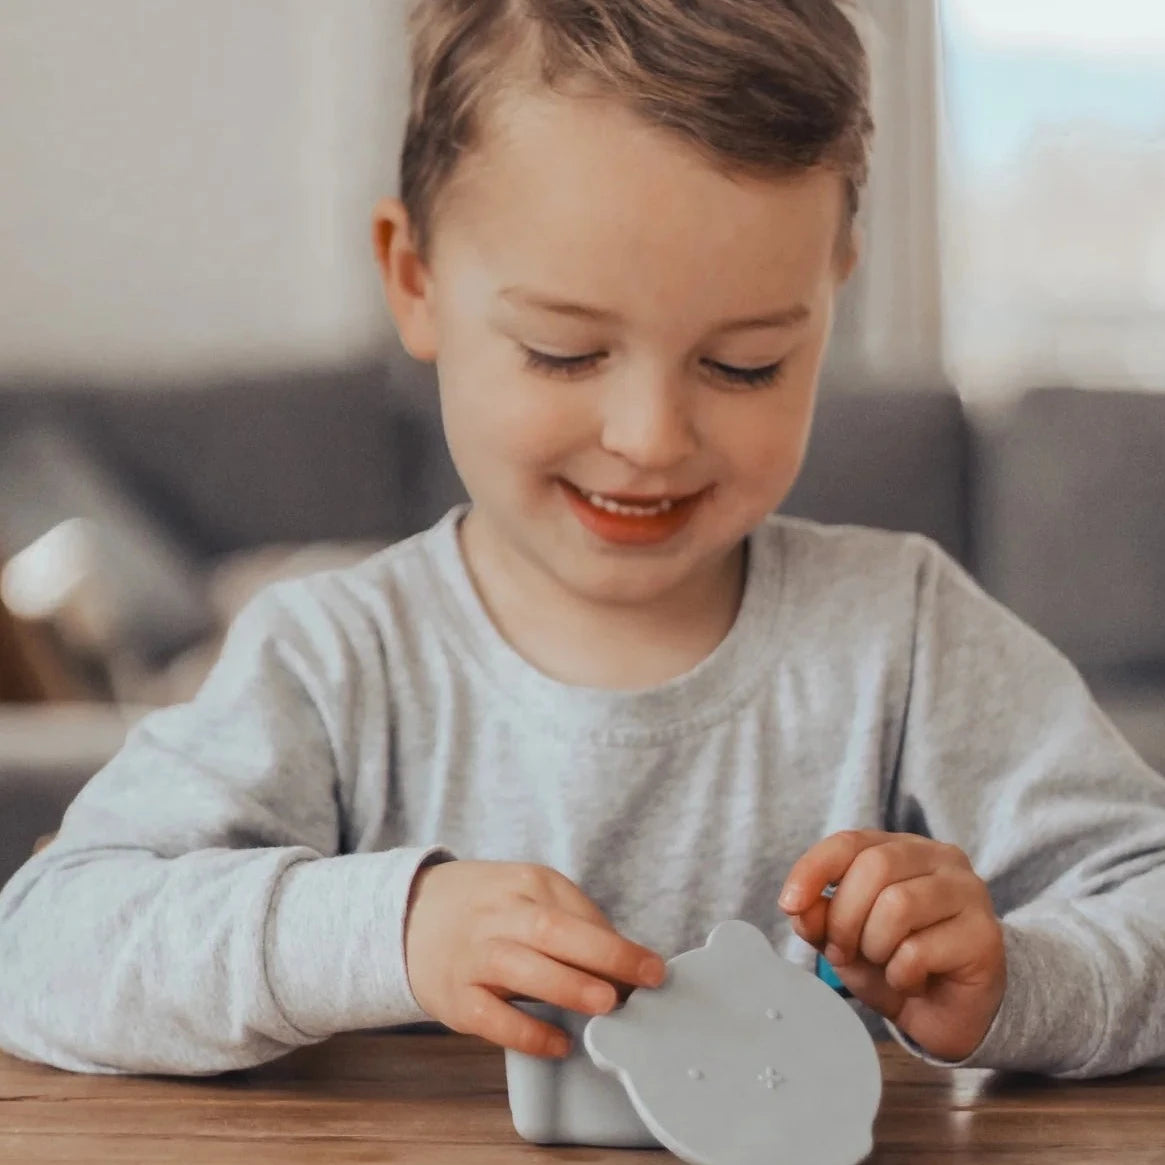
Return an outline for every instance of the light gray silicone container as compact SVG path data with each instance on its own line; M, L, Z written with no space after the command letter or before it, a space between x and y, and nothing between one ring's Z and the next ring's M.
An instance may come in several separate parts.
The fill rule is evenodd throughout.
M540 1144L573 1144L612 1147L659 1147L660 1143L639 1118L628 1095L616 1076L601 1071L591 1059L584 1045L584 1030L591 1017L541 1003L516 1003L517 1007L568 1032L572 1040L571 1052L565 1060L544 1059L509 1051L505 1052L509 1101L515 1129L523 1139Z
M517 1133L533 1143L633 1147L663 1146L691 1165L856 1165L873 1151L873 1125L882 1093L878 1053L860 1018L827 984L778 956L762 933L748 923L731 921L715 927L705 946L670 959L667 982L658 989L634 991L624 1006L606 1016L592 1018L535 1003L519 1004L528 1012L563 1027L573 1038L572 1053L563 1061L505 1053L510 1107Z

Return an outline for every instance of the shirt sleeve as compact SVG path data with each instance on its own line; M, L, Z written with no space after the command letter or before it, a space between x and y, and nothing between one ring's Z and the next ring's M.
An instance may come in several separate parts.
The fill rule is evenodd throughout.
M420 865L448 854L421 848L342 855L341 789L362 712L352 645L331 610L303 583L267 589L236 619L216 667L192 703L154 712L138 724L114 760L92 779L68 810L56 841L25 865L0 893L0 1046L17 1056L76 1071L206 1074L252 1066L339 1031L423 1020L404 971L403 922L412 881Z
M1142 761L1096 704L1076 669L1042 637L984 593L961 568L933 546L918 579L917 625L902 745L890 806L891 828L936 838L962 847L989 888L1004 929L1008 982L1000 1010L980 1047L961 1066L1029 1071L1072 1078L1117 1074L1142 1066L1165 1064L1165 780ZM890 1025L893 1036L919 1055L921 1050Z

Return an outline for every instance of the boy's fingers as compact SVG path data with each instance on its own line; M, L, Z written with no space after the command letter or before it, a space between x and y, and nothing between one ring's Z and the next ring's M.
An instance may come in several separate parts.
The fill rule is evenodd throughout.
M609 930L614 929L604 913L574 882L564 876L559 876L551 879L547 887L554 902L568 913Z
M610 984L552 959L528 947L504 940L494 940L487 945L480 981L483 985L585 1014L605 1014L615 1006L617 999L615 988Z
M565 1033L551 1024L537 1019L504 1002L484 987L471 988L457 1030L465 1034L477 1035L495 1044L531 1055L561 1058L570 1050L570 1041Z
M830 904L828 899L819 897L817 901L802 913L792 916L791 924L794 931L800 938L815 948L823 948L825 941L827 912Z
M929 980L930 974L920 961L894 963L892 971L890 963L886 965L884 973L888 985L893 989L907 995L919 994Z
M877 897L865 921L858 946L861 956L877 965L885 966L904 940L912 933L923 930L957 915L966 905L966 896L952 880L941 871L934 874L921 876L886 887Z
M937 866L937 851L924 843L914 845L905 837L865 848L854 857L832 897L826 920L826 935L829 946L826 957L836 966L855 958L866 925L875 904L883 895L887 895L886 909L893 915L909 915L915 904L913 894L897 889L915 879L933 874Z
M992 934L976 925L968 911L964 912L911 935L901 943L885 967L886 981L892 985L902 984L901 991L916 987L930 975L953 975L961 970L977 967L984 962L984 952L990 949Z
M616 931L609 920L597 905L573 882L563 876L553 880L549 886L551 897L560 907L567 912L610 931ZM612 977L600 976L614 987L618 1002L624 1002L635 988L644 985L638 980L632 983Z
M865 830L852 830L833 834L814 845L794 864L787 877L778 901L781 908L791 914L798 914L813 904L831 883L839 883L852 862L863 850L901 836L883 831Z
M888 983L883 968L874 965L859 957L854 961L835 970L840 980L855 998L893 1022L901 1010L907 993Z
M505 936L543 953L553 959L615 982L638 986L659 987L666 975L666 965L657 954L621 936L615 931L584 920L555 907L530 902L529 908L521 912L515 934Z

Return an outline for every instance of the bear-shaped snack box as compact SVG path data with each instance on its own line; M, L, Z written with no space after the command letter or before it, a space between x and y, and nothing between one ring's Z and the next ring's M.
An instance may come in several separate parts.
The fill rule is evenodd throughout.
M614 1013L592 1018L534 1002L520 1006L567 1029L575 1044L566 1060L543 1059L506 1051L510 1109L519 1135L533 1142L633 1147L662 1146L693 1165L856 1165L870 1154L882 1083L878 1053L861 1019L828 985L779 956L759 929L739 920L716 925L705 946L671 958L666 982L660 988L636 990Z

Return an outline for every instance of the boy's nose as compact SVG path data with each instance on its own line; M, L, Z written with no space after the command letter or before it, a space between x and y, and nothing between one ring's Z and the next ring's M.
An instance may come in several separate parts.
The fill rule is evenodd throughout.
M664 470L678 465L694 453L698 444L692 416L688 390L684 386L664 383L644 383L611 385L604 401L602 444L604 449L645 470Z

